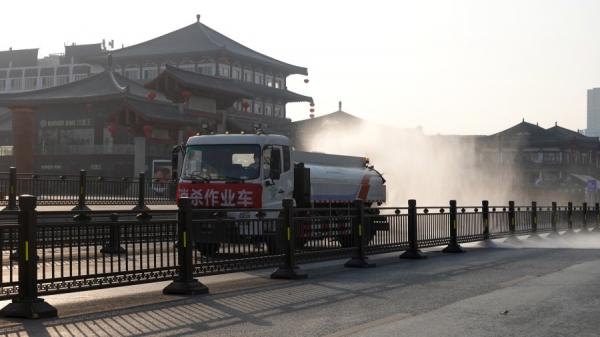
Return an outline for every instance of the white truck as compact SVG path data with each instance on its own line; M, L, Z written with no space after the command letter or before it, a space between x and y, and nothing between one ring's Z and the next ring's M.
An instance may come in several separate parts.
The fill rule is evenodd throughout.
M279 135L257 134L221 134L189 137L186 145L173 149L173 179L177 179L179 155L183 153L183 163L177 189L177 198L189 197L194 208L220 212L220 216L234 220L231 230L255 243L259 237L271 246L266 238L275 234L275 228L267 222L261 226L243 226L244 221L256 217L257 212L239 211L246 208L272 210L281 209L283 199L293 199L297 208L341 208L350 206L357 199L362 200L366 207L386 202L385 178L370 165L367 158L295 151L287 137ZM214 229L215 235L205 229L197 240L197 248L208 256L217 252L221 244L227 241L225 231ZM345 228L345 235L338 234L334 238L343 246L352 244L348 241L349 228ZM377 230L389 230L389 225L384 221L377 221L370 234L371 239ZM314 237L310 231L319 231L319 226L308 224L303 232L308 237ZM279 212L266 211L266 218L279 216Z

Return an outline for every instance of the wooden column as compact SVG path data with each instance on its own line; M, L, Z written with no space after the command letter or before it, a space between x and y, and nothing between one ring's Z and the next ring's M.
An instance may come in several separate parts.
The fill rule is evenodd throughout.
M31 107L11 107L10 109L12 113L12 127L15 163L18 172L27 173L33 172L33 160L36 124L35 121L35 110Z

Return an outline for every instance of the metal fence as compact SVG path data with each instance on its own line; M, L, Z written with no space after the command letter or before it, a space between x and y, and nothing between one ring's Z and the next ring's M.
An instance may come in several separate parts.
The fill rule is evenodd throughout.
M455 201L444 207L417 207L416 201L410 199L408 207L367 208L359 201L343 207L319 208L295 208L292 200L284 200L283 209L193 209L189 198L180 198L177 212L140 210L136 211L91 211L83 209L71 211L36 211L36 196L20 196L18 211L0 212L0 300L13 299L13 303L1 310L0 315L22 317L46 317L56 315L56 310L37 296L168 280L174 280L163 292L167 294L192 294L209 292L195 277L263 268L278 267L271 277L291 279L306 277L297 264L349 257L346 267L373 267L366 255L388 252L404 251L399 257L415 259L424 258L420 248L447 245L443 251L451 253L464 251L459 243L481 241L505 237L517 242L517 236L525 234L537 239L540 232L552 233L598 230L600 210L598 203L592 210L586 206L539 206L535 203L525 206L489 206L485 200L481 206L458 207Z
M54 175L22 174L18 173L13 166L8 172L0 173L0 205L4 205L11 209L16 209L17 195L28 194L37 196L37 205L76 205L80 208L90 205L136 205L141 206L155 204L175 204L175 192L177 183L172 181L163 182L146 178L144 173L140 173L137 177L110 177L88 176L86 170L81 170L79 175Z

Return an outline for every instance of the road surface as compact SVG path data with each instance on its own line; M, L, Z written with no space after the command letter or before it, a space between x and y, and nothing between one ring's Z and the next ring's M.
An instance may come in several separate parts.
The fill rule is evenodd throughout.
M194 297L165 296L160 293L166 282L154 284L49 296L45 299L58 308L61 318L33 321L0 319L0 335L29 336L286 336L594 336L600 335L600 249L546 248L497 249L482 248L470 245L466 254L450 255L439 253L439 249L429 251L427 260L398 260L398 253L373 257L376 268L359 270L342 268L343 260L301 266L309 275L309 279L300 281L269 280L270 270L206 277L201 279L211 289L211 295ZM600 234L587 234L587 242L600 242Z

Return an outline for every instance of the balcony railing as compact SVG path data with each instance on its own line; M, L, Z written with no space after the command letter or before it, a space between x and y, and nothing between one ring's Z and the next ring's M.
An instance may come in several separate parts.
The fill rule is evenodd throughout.
M108 145L105 144L101 145L59 145L43 146L39 148L38 154L47 155L66 155L70 154L89 155L109 154L130 155L134 154L134 145L130 144L118 144Z

